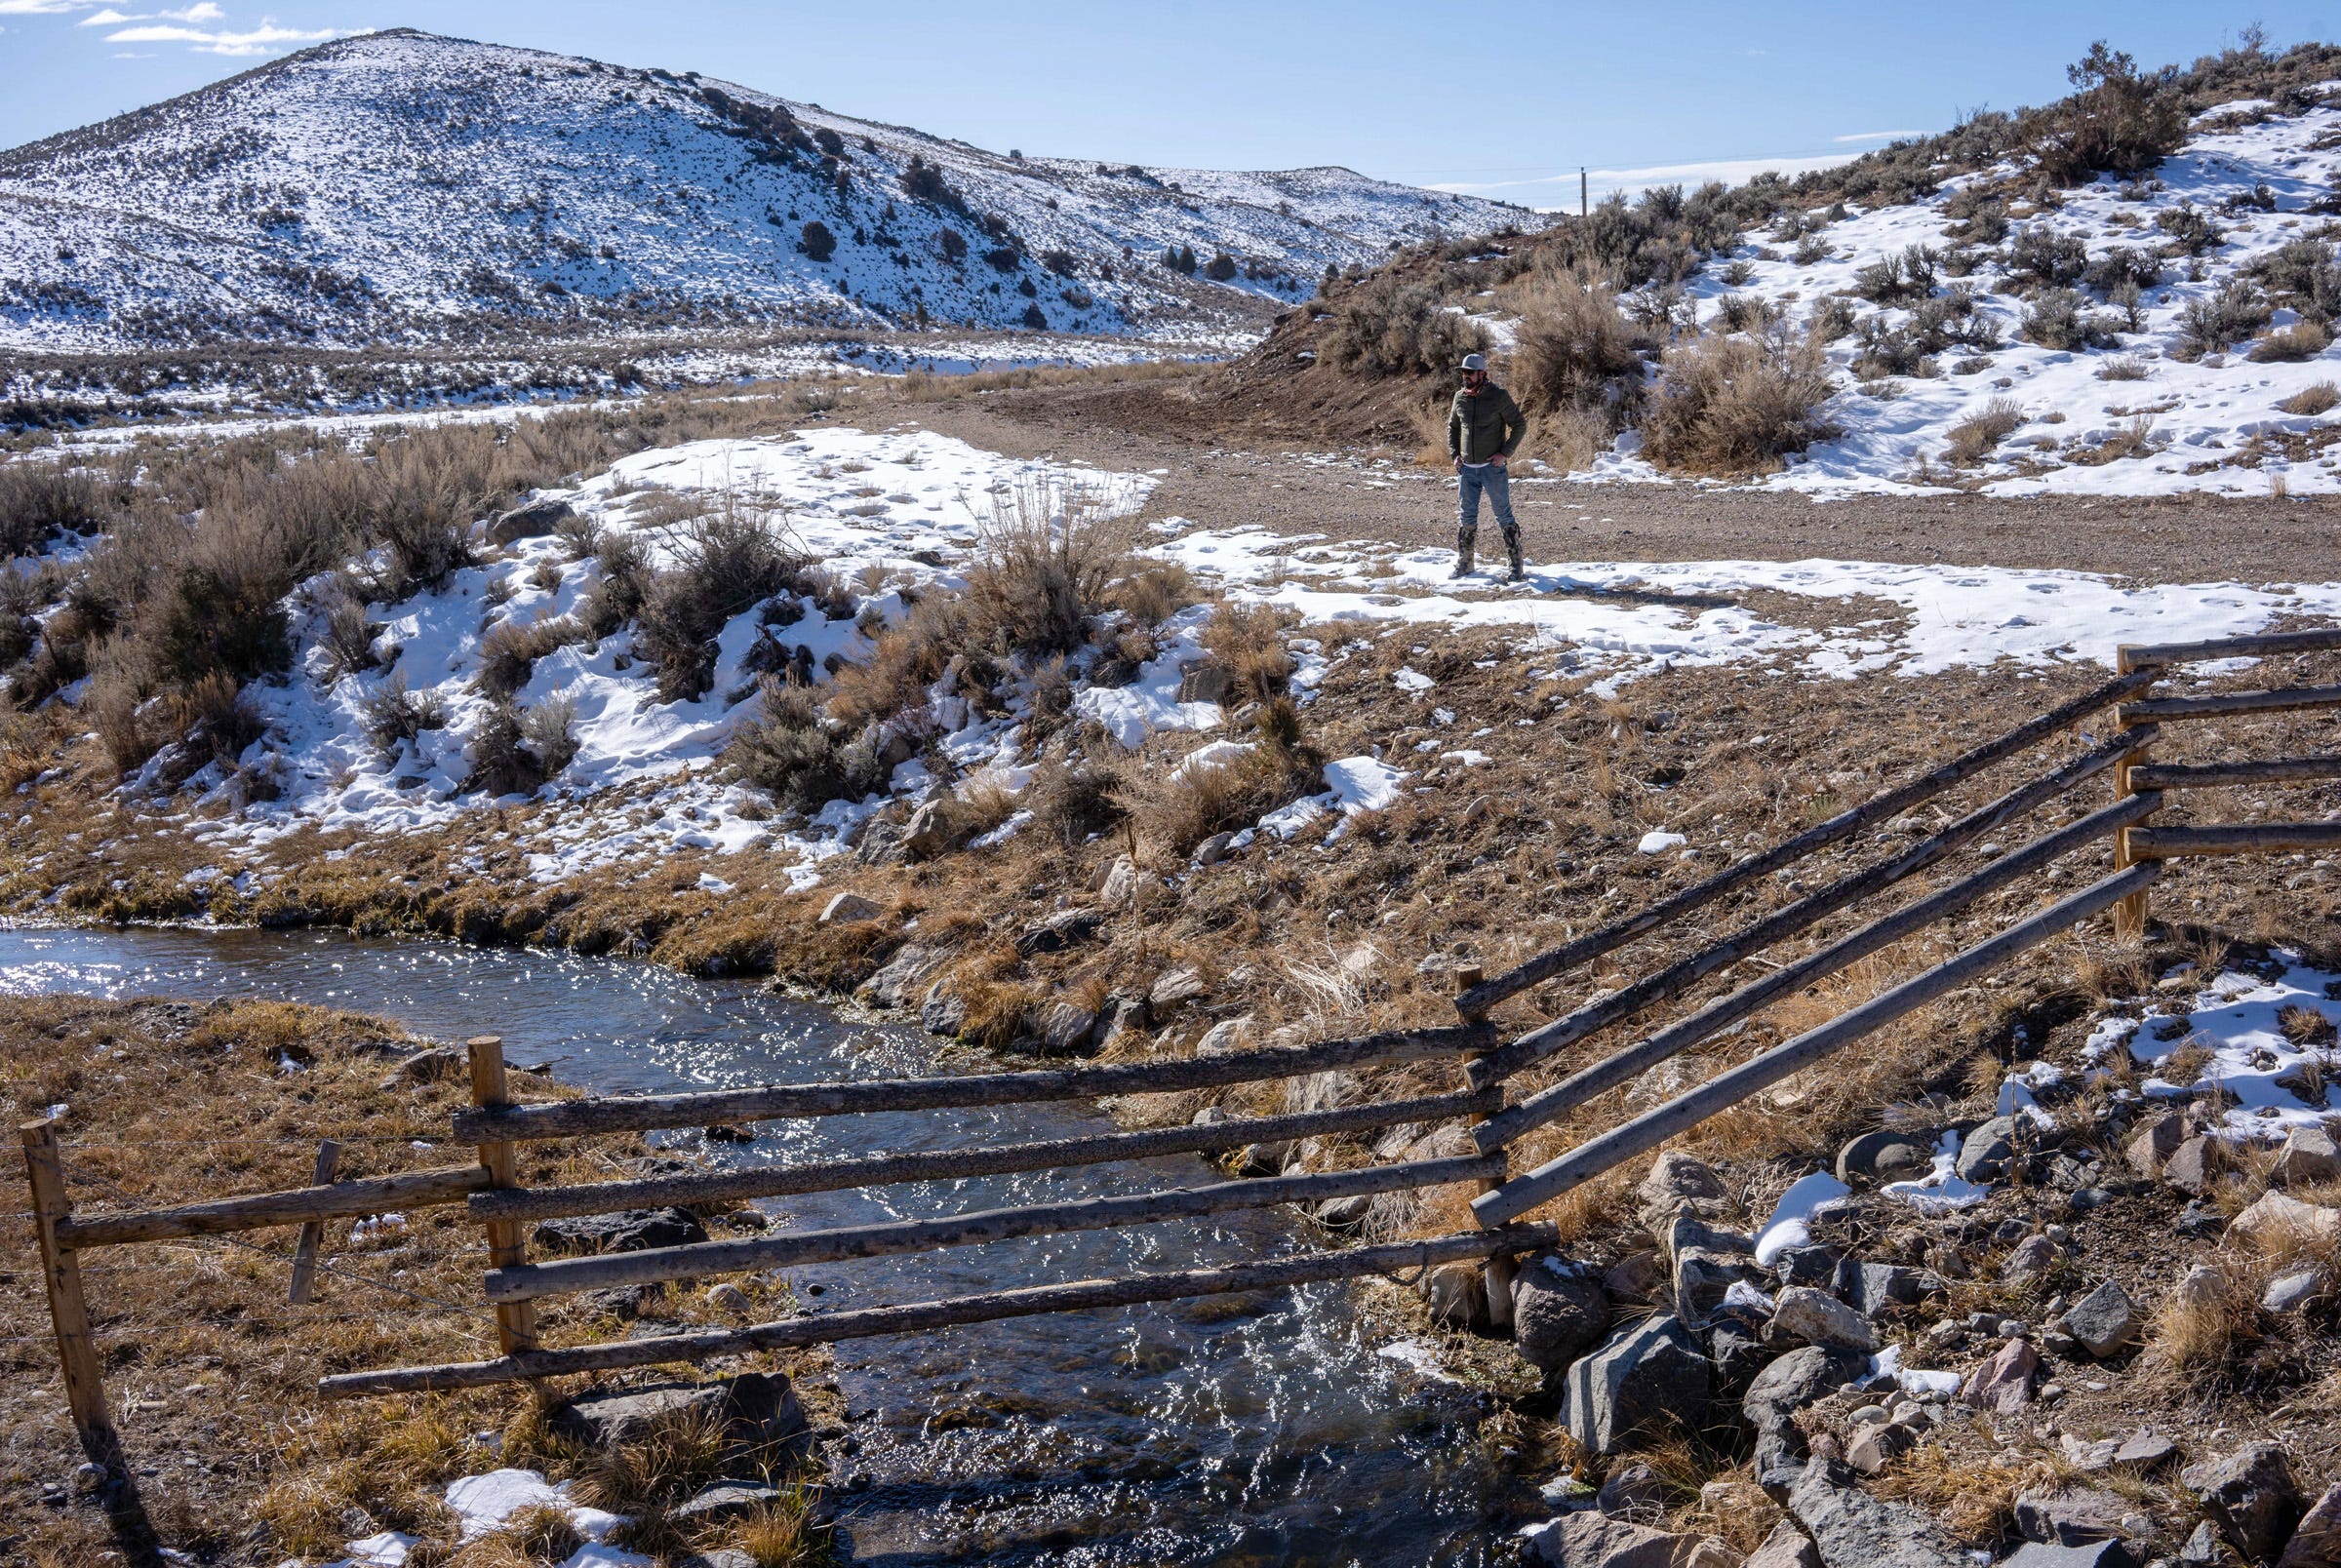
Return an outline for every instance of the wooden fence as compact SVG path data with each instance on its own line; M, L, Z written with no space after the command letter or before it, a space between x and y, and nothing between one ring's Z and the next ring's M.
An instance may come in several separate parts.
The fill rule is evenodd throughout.
M669 1362L1022 1316L1342 1279L1465 1260L1488 1264L1492 1315L1509 1321L1508 1260L1556 1240L1556 1227L1526 1221L1533 1209L2109 909L2122 931L2143 931L2146 892L2174 858L2341 847L2341 822L2286 822L2177 828L2153 825L2170 791L2341 778L2341 757L2204 764L2153 762L2163 725L2202 719L2341 706L2341 686L2199 696L2147 696L2177 664L2341 648L2341 629L2123 649L2115 678L2039 718L1646 908L1489 977L1460 975L1457 1024L1180 1059L924 1078L810 1083L512 1105L498 1039L468 1041L472 1108L452 1118L452 1140L477 1147L477 1163L338 1183L329 1143L311 1187L123 1213L74 1214L51 1122L23 1125L26 1168L68 1404L86 1447L112 1452L114 1442L76 1259L92 1248L299 1225L294 1292L301 1300L327 1220L464 1203L489 1240L482 1295L496 1308L499 1355L487 1360L364 1371L322 1380L327 1397L447 1389ZM1476 1188L1474 1232L1213 1268L1043 1285L588 1346L543 1347L535 1303L574 1292L1112 1228L1456 1184ZM1349 1069L1446 1061L1457 1074L1454 1089L1331 1109L1022 1143L539 1188L518 1186L513 1153L520 1142L749 1120L966 1109L1237 1086ZM1448 1121L1469 1126L1469 1153L1303 1173L596 1256L529 1260L524 1227L536 1220L1099 1164ZM2113 872L1897 986L1525 1172L1512 1172L1507 1151L1522 1138L1801 990L2110 839ZM1730 894L1861 835L2111 708L2113 733L1873 865L1845 875L1620 988L1506 1039L1486 1018L1497 1003L1707 910ZM2104 773L2112 775L2113 802L2017 845L1534 1092L1507 1095L1518 1075L1911 879Z

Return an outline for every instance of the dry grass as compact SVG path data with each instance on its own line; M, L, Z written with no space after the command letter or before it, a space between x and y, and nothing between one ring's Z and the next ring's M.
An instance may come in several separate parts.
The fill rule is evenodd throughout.
M2134 381L2148 378L2151 372L2146 363L2134 355L2120 355L2107 359L2095 372L2097 379L2108 381Z
M1644 374L1641 334L1619 310L1614 287L1597 271L1579 268L1558 273L1540 271L1514 287L1512 302L1519 315L1511 365L1511 388L1526 407L1539 413L1569 412L1581 419L1599 419L1611 434L1629 422L1641 391Z
M2314 416L2326 412L2341 403L2341 386L2330 380L2318 382L2279 402L2277 406L2281 411L2298 415Z
M2296 363L2315 358L2330 345L2331 334L2322 323L2304 320L2269 333L2253 346L2247 357L2254 363Z
M1949 427L1950 443L1946 452L1947 460L1959 466L1971 466L1988 456L2023 423L2025 416L2022 407L2015 399L1994 397L1982 409Z

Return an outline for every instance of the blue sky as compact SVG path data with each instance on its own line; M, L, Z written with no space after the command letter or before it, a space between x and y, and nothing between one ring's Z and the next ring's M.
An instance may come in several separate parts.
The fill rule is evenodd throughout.
M1463 188L1537 206L1574 205L1580 164L1604 186L1800 167L1859 151L1892 133L1942 129L1965 108L2040 102L2065 92L2062 67L2101 35L2149 63L2193 59L2257 20L2277 45L2341 35L2341 4L1971 2L1964 5L1615 3L1220 3L1216 0L821 3L676 0L654 6L549 0L281 0L264 8L239 0L0 0L0 146L14 145L190 90L335 33L399 25L711 76L1000 149L1173 165L1260 168L1340 163L1382 177Z

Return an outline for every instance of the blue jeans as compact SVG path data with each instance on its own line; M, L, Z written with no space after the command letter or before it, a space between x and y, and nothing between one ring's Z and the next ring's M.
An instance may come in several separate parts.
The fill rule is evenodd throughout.
M1481 494L1486 491L1511 560L1517 564L1521 556L1519 534L1509 496L1507 470L1490 463L1477 466L1463 466L1459 469L1457 552L1462 561L1468 565L1474 556Z

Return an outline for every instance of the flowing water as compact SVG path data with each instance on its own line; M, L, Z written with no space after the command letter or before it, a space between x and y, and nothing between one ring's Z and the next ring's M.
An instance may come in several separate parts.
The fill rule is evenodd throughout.
M1377 1349L1342 1285L1035 1318L838 1345L838 1378L859 1447L844 1464L839 1503L855 1563L1477 1565L1510 1558L1497 1518L1521 1482L1490 1458L1475 1433L1482 1397ZM105 931L0 928L0 992L288 1000L378 1014L442 1039L498 1033L514 1060L554 1059L561 1079L597 1092L621 1093L933 1073L934 1044L918 1031L848 1020L817 1004L625 961L322 934L151 928ZM827 1310L1272 1256L1310 1244L1279 1212L1015 1241L802 1269L788 1276L806 1308ZM760 1123L754 1145L721 1149L724 1160L779 1162L1069 1136L1105 1129L1103 1115L1083 1105L1038 1105ZM776 1228L833 1226L1218 1180L1200 1158L1181 1158L764 1200Z

